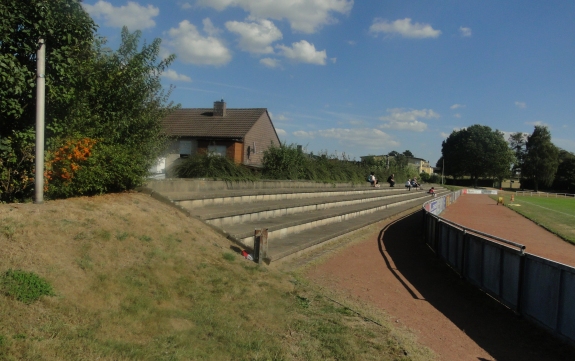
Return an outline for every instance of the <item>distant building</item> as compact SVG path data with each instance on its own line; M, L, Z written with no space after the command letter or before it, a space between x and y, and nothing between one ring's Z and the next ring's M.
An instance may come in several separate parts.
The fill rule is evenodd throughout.
M418 174L424 172L430 175L434 173L434 168L430 165L428 161L424 159L415 157L407 157L408 165L412 166L417 169ZM362 156L359 158L363 161L368 159L372 159L377 161L380 160L384 160L388 162L388 165L390 160L394 159L394 156L384 155L371 155L369 156Z
M430 175L434 173L434 168L430 166L430 165L428 161L421 158L409 157L408 158L408 164L414 166L418 169L418 173L422 173L424 172Z
M254 167L262 167L263 152L271 146L280 146L280 141L266 108L228 108L223 100L216 101L213 108L185 108L175 110L163 120L163 128L165 132L172 140L165 158L165 170L169 171L176 160L198 153L210 153L230 158L236 163Z

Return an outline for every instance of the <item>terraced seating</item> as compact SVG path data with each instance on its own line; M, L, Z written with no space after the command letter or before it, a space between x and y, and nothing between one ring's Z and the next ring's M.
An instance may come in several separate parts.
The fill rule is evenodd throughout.
M196 217L222 232L230 239L247 248L252 248L254 244L254 229L268 228L268 257L270 261L275 261L374 223L420 205L430 199L430 195L423 191L408 191L402 188L374 188L363 185L341 185L328 187L306 182L305 187L294 186L286 188L284 183L278 182L278 188L268 186L249 189L245 187L222 187L218 189L212 184L207 192L196 189L179 190L173 186L162 186L161 180L148 183L149 192L155 192L187 212L191 216ZM436 191L441 194L447 191L436 186Z

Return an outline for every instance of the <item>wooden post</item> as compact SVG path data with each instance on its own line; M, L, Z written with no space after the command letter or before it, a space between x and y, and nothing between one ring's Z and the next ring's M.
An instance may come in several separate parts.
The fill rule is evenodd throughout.
M254 261L261 264L266 257L267 259L268 241L268 231L267 227L262 229L255 229L254 236Z

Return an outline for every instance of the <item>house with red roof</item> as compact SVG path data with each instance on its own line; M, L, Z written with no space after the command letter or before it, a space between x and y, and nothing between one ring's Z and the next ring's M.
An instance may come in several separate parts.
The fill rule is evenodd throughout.
M214 102L213 108L186 108L178 109L169 114L163 121L164 132L172 139L165 161L165 169L169 170L171 166L177 159L184 158L197 153L208 153L228 157L236 163L258 168L262 166L263 154L265 150L272 146L280 146L280 141L268 112L266 108L228 108L223 100Z

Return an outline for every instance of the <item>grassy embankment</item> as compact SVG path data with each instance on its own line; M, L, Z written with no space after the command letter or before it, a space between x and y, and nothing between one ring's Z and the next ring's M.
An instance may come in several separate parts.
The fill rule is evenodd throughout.
M5 360L409 360L428 360L433 358L431 352L417 345L412 336L391 326L381 312L316 288L297 273L286 274L271 266L260 266L244 259L234 252L229 241L199 221L186 217L172 208L142 194L128 193L48 202L42 205L26 204L0 204L0 277L10 269L32 272L49 282L54 296L42 296L38 301L27 304L0 291L0 359Z

